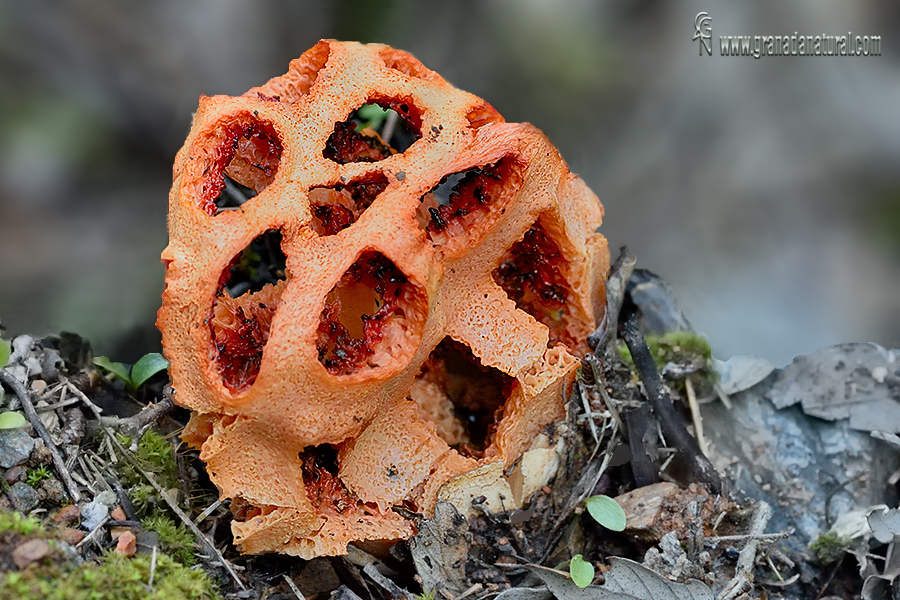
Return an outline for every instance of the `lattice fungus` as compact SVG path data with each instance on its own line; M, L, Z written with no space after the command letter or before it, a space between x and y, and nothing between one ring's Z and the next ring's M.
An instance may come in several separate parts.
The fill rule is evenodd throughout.
M323 41L292 62L288 73L238 97L202 97L188 139L176 158L169 213L170 243L162 255L167 281L158 321L177 402L194 412L182 438L200 449L211 479L232 503L234 539L244 553L278 552L308 557L346 553L347 543L408 538L416 526L393 508L431 516L439 498L469 511L473 495L483 495L498 510L515 508L554 474L555 435L587 336L602 315L608 257L605 239L595 232L604 213L601 204L541 132L531 125L507 123L486 101L454 88L407 53L385 46Z

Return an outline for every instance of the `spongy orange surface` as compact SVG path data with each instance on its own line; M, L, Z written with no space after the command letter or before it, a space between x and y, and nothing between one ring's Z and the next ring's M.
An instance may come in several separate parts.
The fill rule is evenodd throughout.
M221 494L242 506L232 528L242 552L281 552L307 557L342 554L353 541L400 539L414 534L415 526L391 508L432 514L440 484L476 466L499 461L509 468L548 424L560 418L586 339L602 312L608 255L605 239L595 232L604 212L598 199L568 167L544 134L531 125L507 123L487 102L453 87L408 54L385 46L323 41L292 62L288 73L238 97L202 97L187 141L176 157L169 209L170 243L162 255L167 280L158 320L177 402L195 411L183 438L197 448ZM285 260L284 281L232 298L224 290L230 273L253 241L266 232L278 232ZM359 107L376 103L391 110L419 137L401 153L371 130L356 131L347 118ZM233 211L218 205L227 177L256 194Z

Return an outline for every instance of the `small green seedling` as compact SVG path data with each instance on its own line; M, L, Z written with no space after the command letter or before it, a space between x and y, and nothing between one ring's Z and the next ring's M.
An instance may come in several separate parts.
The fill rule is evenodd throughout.
M137 361L130 369L122 363L114 362L103 356L93 358L93 363L125 382L129 392L134 393L153 375L168 368L168 362L160 353L149 353Z
M26 483L33 487L37 486L42 481L52 477L52 473L46 465L42 465L36 469L29 470L26 476Z
M578 554L572 557L569 566L569 572L573 582L580 588L585 588L591 584L593 580L595 572L593 564L584 560L582 554Z
M626 524L626 516L624 511L620 505L613 499L604 495L596 495L586 499L585 504L592 517L601 525L613 531L623 531Z
M0 430L5 429L15 429L23 427L27 424L27 420L21 413L14 411L7 411L0 414Z
M432 589L419 594L414 594L414 598L417 600L435 600L436 596L436 593L434 589Z

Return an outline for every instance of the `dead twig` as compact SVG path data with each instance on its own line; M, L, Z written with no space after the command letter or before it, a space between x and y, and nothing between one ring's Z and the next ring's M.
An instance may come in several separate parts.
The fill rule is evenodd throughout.
M713 546L721 542L728 542L735 541L735 542L756 540L757 541L769 541L773 542L790 537L790 531L783 531L778 533L762 534L753 534L720 536L704 537L704 543Z
M593 387L599 394L605 406L615 421L620 431L625 431L625 427L617 407L607 391L604 383L598 358L592 353L588 353L584 359L589 367L594 380Z
M646 391L647 396L663 432L673 447L680 451L686 459L689 469L697 481L706 485L712 493L722 493L722 482L718 473L702 451L696 439L690 435L678 415L674 407L642 333L638 319L637 307L629 300L623 308L624 321L622 329L622 336L631 353L634 364Z
M27 418L50 452L53 463L58 475L62 480L71 499L76 503L81 500L81 495L76 484L67 468L63 457L37 413L26 389L14 376L4 369L0 369L0 380L13 391L21 404Z
M111 518L107 516L78 543L75 547L77 549L86 544L97 536L99 532L103 530L104 527Z
M291 578L286 574L282 574L283 577L287 584L298 600L306 600L305 596L302 593Z
M631 470L637 487L642 487L656 483L660 481L660 472L655 463L655 459L658 455L658 450L651 455L651 449L656 448L645 440L650 432L651 442L655 441L657 437L655 433L656 425L651 414L650 407L647 403L642 403L624 414L626 426L627 441L632 457L630 464Z
M198 525L218 508L222 504L222 500L217 500L209 506L196 518L195 523Z
M577 386L578 390L577 391L581 399L582 403L592 436L595 444L599 444L600 439L596 425L594 421L590 403L587 397L584 380L579 376Z
M408 600L415 600L414 595L402 588L379 571L374 564L371 562L363 566L362 571L380 587L390 594L391 598L398 598Z
M717 600L733 600L751 588L753 581L753 569L755 564L759 542L758 536L764 535L764 531L772 513L770 504L759 500L753 515L748 534L750 538L748 542L740 552L735 569L735 575L718 596Z
M83 392L70 382L66 380L66 385L67 389L81 399L81 400L95 415L98 419L101 418L102 409L94 404Z
M156 567L157 563L157 547L155 544L152 548L151 563L149 580L147 585L148 589L152 591L155 574Z
M684 380L687 394L689 408L691 413L696 438L701 452L705 455L709 455L707 442L703 432L703 428L702 417L697 399L690 379L689 377Z
M140 439L147 430L161 418L171 412L174 408L174 403L169 395L165 394L162 400L156 403L148 405L135 415L127 418L111 417L105 417L101 418L101 423L106 426L112 428L136 441Z

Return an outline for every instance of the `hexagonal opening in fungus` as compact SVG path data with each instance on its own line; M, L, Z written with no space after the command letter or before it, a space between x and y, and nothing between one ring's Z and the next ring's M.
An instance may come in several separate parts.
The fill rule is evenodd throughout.
M571 344L566 331L565 316L569 291L565 276L568 266L557 244L537 220L519 241L508 250L492 273L493 279L516 304L517 308L524 311L549 328L549 343L551 347L558 343Z
M422 417L434 423L439 436L462 454L480 459L486 447L490 445L496 425L501 419L505 402L509 398L516 383L514 378L494 368L483 365L467 346L448 337L443 339L424 362L409 393L410 398L417 402Z
M352 225L373 202L377 196L388 186L388 181L383 173L372 173L349 183L330 187L317 187L310 190L309 197L313 218L312 225L313 229L322 236L333 235Z
M202 209L210 215L238 208L251 197L260 193L274 181L280 163L283 147L277 134L272 126L247 113L241 113L219 127L216 133L218 144L204 169L200 205Z
M400 354L410 354L409 337L421 330L427 310L424 296L388 258L377 252L365 252L345 273L326 297L318 328L316 345L320 362L332 375L351 375L366 366L372 368L385 366L398 360Z
M488 222L486 218L493 211L501 215L506 211L505 205L518 191L522 183L522 166L511 157L507 156L494 163L447 175L442 178L439 183L420 199L417 216L420 225L434 244L445 244L451 240L464 234L469 237L474 236Z
M346 120L335 124L334 131L327 140L323 153L325 158L341 164L357 162L377 162L399 152L404 152L417 140L421 137L421 115L412 101L389 98L375 98L352 112Z
M219 286L209 322L215 346L215 360L224 386L233 393L240 393L248 389L254 382L259 372L264 348L268 340L272 320L286 285L285 257L281 249L281 232L271 229L254 239L242 252L235 256L220 278Z

